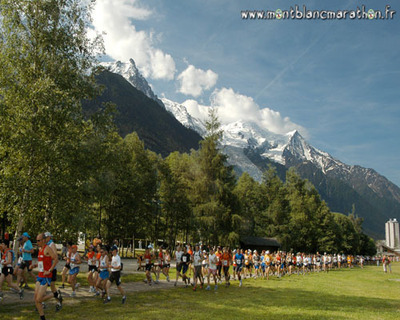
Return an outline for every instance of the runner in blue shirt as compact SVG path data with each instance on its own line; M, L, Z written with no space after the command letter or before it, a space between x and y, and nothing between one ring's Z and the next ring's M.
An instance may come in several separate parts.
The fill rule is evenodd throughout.
M21 240L23 244L22 251L21 249L22 257L22 261L19 268L17 275L17 284L21 284L21 278L25 284L25 288L29 288L24 270L26 268L31 278L35 279L35 277L30 267L32 263L32 255L34 251L32 243L31 243L29 234L26 232L24 232L21 237Z
M242 271L244 258L243 249L240 249L240 252L238 249L235 256L236 266L236 273L240 282L239 287L243 286L242 285L241 273Z

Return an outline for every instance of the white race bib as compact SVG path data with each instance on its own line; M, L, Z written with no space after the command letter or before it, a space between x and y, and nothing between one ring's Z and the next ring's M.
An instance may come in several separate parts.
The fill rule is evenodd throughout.
M241 259L237 259L236 261L239 266L242 262L242 260Z
M226 260L224 260L223 263L224 266L227 266L228 265L228 261Z
M187 262L187 257L185 256L182 257L183 262L187 263L185 262Z
M145 259L145 263L148 264L149 264L149 259Z
M43 261L39 261L38 264L39 273L40 272L44 272L44 270Z

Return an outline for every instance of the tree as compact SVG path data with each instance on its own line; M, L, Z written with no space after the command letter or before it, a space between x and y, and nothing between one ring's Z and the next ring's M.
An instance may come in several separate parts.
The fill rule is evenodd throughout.
M81 210L80 188L86 174L79 169L78 162L85 158L80 155L82 138L88 128L81 114L81 100L91 98L97 94L99 90L94 81L94 73L97 63L94 55L101 47L99 39L91 40L87 37L87 31L90 21L90 5L78 0L0 0L0 18L2 23L0 29L0 143L1 147L0 158L1 180L4 192L12 198L6 205L17 234L21 232L28 220L36 232L44 220L46 227L58 225L62 228L68 228L70 232L77 231L80 224Z
M265 236L267 232L267 226L268 224L266 211L267 203L267 197L263 191L265 188L253 179L249 174L245 172L241 176L238 181L233 192L237 197L239 205L239 209L235 217L238 221L240 225L239 231L241 235L248 235Z
M222 137L222 133L215 109L210 109L208 122L206 122L207 134L205 139L200 142L200 148L198 152L191 155L194 157L194 162L198 167L198 175L191 185L193 195L191 200L193 205L193 213L198 223L200 235L202 239L212 244L234 244L238 242L240 236L233 229L232 213L236 203L235 197L232 191L235 184L235 179L232 167L227 165L227 157L220 151L220 140Z
M280 242L284 250L290 249L291 242L291 238L289 226L290 218L290 209L289 202L287 199L287 191L283 183L278 176L275 168L271 167L263 174L263 185L265 194L267 201L267 205L266 214L268 218L268 224L266 225L267 235L269 236L276 237Z

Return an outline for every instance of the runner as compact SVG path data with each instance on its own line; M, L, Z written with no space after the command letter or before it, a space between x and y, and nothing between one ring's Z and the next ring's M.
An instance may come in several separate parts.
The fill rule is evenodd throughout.
M177 284L179 277L182 277L181 272L183 264L182 263L182 259L183 251L182 251L180 246L178 245L177 249L175 253L176 267L176 280L174 286L177 286Z
M145 249L144 259L145 263L145 274L147 279L147 283L148 283L150 287L153 283L153 280L151 275L151 271L152 271L154 265L152 259L153 261L154 256L151 254L150 249L149 247Z
M208 266L209 268L208 261L208 256L206 250L203 250L203 254L202 269L202 273L204 276L208 275ZM204 280L203 278L203 282L204 284Z
M170 282L169 273L171 257L170 253L168 249L166 249L165 252L162 257L162 273L166 276L166 280L169 282Z
M187 248L188 247L184 246L184 251L182 255L182 278L187 288L190 282L190 276L189 278L186 274L189 268L189 264L191 263L191 255L187 252Z
M95 288L95 296L99 296L100 294L100 289L102 292L102 299L106 293L106 284L109 277L109 273L108 269L109 263L108 251L106 247L104 246L99 249L98 255L99 253L100 255L98 259L98 268L99 274L96 281ZM100 247L100 245L97 246Z
M163 266L163 250L162 246L159 246L159 250L157 256L156 262L154 266L155 272L156 270L156 279L155 283L159 284L160 273L162 272Z
M95 293L95 287L97 279L97 271L96 258L96 254L94 250L94 246L90 244L88 247L87 258L88 270L88 274L87 279L90 286L89 293Z
M239 282L239 287L243 286L242 285L241 273L243 268L243 262L245 258L243 253L243 249L240 250L240 252L238 248L236 255L235 254L236 268L236 273L238 277Z
M232 253L232 262L231 260L232 266L233 280L236 280L236 263L235 256L238 251L235 248Z
M13 288L19 295L20 299L22 299L24 290L19 288L17 284L12 282L13 271L13 267L12 265L15 258L15 254L12 250L8 248L9 244L9 240L2 239L0 242L0 301L3 299L2 286L5 279L9 288Z
M71 286L72 290L72 292L71 296L74 297L76 296L76 290L80 285L77 281L77 274L78 276L80 270L80 266L78 266L82 263L80 255L77 251L78 249L77 245L72 245L71 247L70 264L70 268L68 278L68 282Z
M303 258L300 252L298 252L296 258L297 273L298 275L301 271L304 275L304 268L303 270L304 263Z
M222 255L221 248L222 247L218 246L216 251L215 254L217 258L217 262L216 264L217 268L217 272L218 280L221 285L222 281L222 266L221 257Z
M118 247L114 245L111 249L112 254L112 258L110 266L111 266L111 274L108 280L106 285L107 299L104 300L104 303L109 303L111 300L110 290L111 284L115 281L118 289L122 296L122 304L125 304L126 300L126 296L124 291L121 285L121 259L119 255L118 254Z
M46 244L52 249L54 253L56 258L55 265L52 271L52 275L50 287L53 294L54 298L58 301L56 305L56 311L57 311L61 310L63 298L62 297L61 291L56 289L56 285L55 284L57 280L57 270L56 268L59 260L58 259L58 255L56 246L54 242L51 238L52 238L52 234L49 232L45 232L44 235Z
M261 264L260 264L262 276L263 279L265 279L265 275L266 267L265 259L266 251L264 250L263 249L260 255L260 260Z
M202 268L203 254L201 250L199 245L195 245L195 250L193 254L194 277L194 284L193 291L196 291L197 285L197 280L199 280L200 284L200 288L203 288L204 282L202 275Z
M60 287L60 289L64 289L65 287L65 283L68 275L71 268L70 266L71 250L72 252L71 244L69 243L67 243L67 252L64 258L62 258L66 260L66 262L62 271L62 284Z
M210 279L211 275L213 276L215 284L214 290L216 291L218 289L217 278L217 267L216 263L218 262L218 259L213 248L211 248L210 251L210 253L208 258L208 262L209 266L207 279L208 283L206 290L210 290Z
M224 247L223 250L223 252L220 259L223 267L224 276L225 278L226 286L229 286L230 284L230 276L229 272L230 264L232 259L232 255L231 254L228 250L228 248Z
M47 287L51 285L53 271L58 261L58 258L55 252L47 245L45 237L43 233L37 236L37 243L40 249L38 255L38 262L37 266L39 270L39 273L36 281L34 298L36 307L41 319L43 320L45 319L43 302L53 297L53 293L47 294L46 296Z
M261 260L260 256L257 251L258 250L254 250L254 253L252 257L252 263L254 267L254 279L258 279L256 278L260 276L260 266Z
M267 250L265 256L266 272L266 276L268 281L269 279L269 274L271 270L272 266L272 258L270 254L270 252L271 251Z
M21 280L25 284L25 288L29 288L26 276L24 270L27 269L28 274L31 278L35 279L35 277L30 269L30 267L32 263L32 255L34 251L30 237L28 233L24 232L21 237L23 246L21 249L22 256L22 260L18 269L17 274L17 283L18 285L22 285Z

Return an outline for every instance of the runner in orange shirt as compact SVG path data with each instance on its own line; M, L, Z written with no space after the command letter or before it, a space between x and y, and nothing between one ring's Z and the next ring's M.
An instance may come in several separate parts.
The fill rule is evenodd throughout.
M226 287L230 285L230 278L229 271L230 265L232 258L232 256L228 249L228 248L225 247L224 246L222 255L220 256L220 260L222 265L225 279L226 283Z

